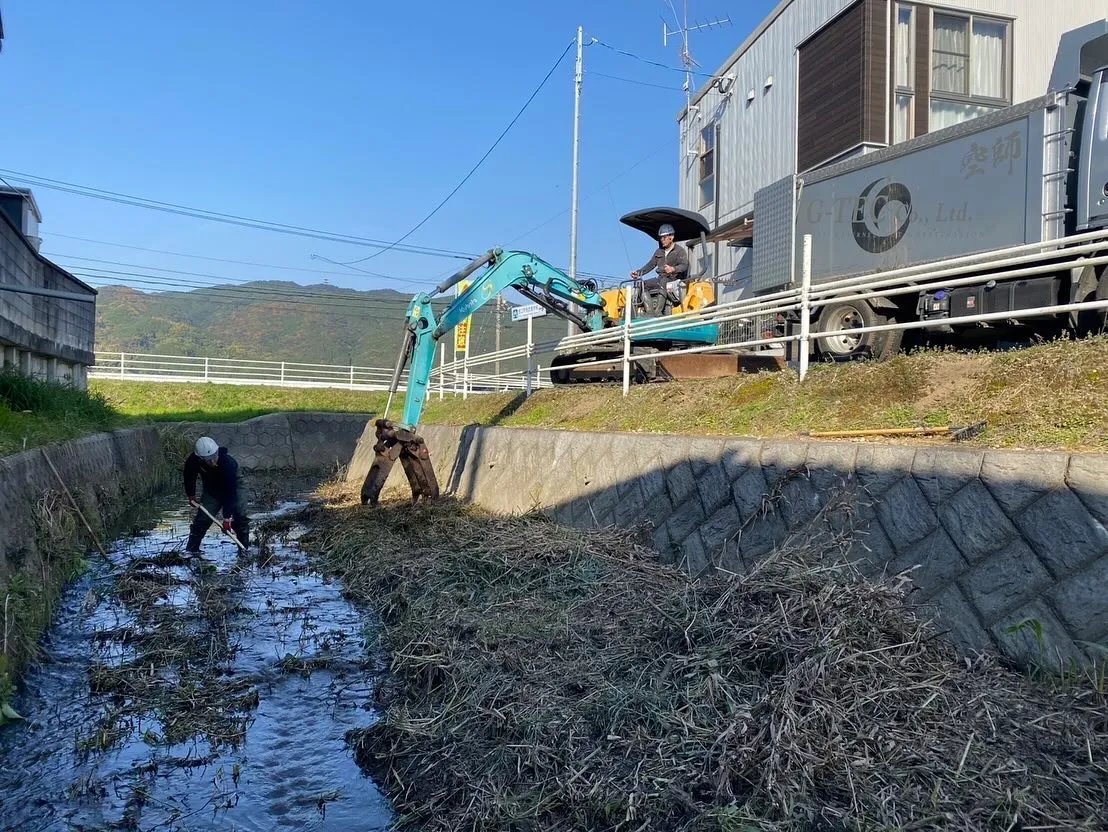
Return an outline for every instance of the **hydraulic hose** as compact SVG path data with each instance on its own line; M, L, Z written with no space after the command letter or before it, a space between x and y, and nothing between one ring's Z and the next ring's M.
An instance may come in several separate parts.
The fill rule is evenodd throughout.
M492 261L495 257L495 250L490 250L483 255L470 263L462 269L448 278L442 283L437 286L433 294L442 294L467 277L482 266Z

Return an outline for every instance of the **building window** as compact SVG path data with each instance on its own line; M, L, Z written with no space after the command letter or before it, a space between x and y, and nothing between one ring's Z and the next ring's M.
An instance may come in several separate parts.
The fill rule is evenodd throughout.
M1008 54L1009 24L1004 21L971 15L935 14L933 18L931 99L930 106L930 129L941 129L1009 105L1009 65Z
M715 199L716 161L716 129L714 124L706 127L701 130L699 158L699 207L702 208L713 203Z
M893 143L898 143L914 137L914 130L915 68L914 64L915 22L915 8L905 4L897 4L894 51L895 71L895 88L893 118Z

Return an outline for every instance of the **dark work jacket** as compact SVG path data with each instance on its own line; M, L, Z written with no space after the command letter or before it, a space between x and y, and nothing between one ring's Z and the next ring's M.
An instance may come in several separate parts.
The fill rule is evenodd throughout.
M659 246L650 261L638 270L644 276L652 270L657 270L658 276L665 280L687 280L689 270L689 259L687 250L679 244L675 243L671 250L667 253ZM664 273L663 267L667 265L674 266L674 272L670 274Z
M193 499L196 495L196 477L200 476L203 486L204 494L220 499L224 505L236 506L238 501L238 464L228 452L226 447L220 447L218 451L218 466L212 467L204 464L193 452L186 459L183 470L185 491L188 498Z

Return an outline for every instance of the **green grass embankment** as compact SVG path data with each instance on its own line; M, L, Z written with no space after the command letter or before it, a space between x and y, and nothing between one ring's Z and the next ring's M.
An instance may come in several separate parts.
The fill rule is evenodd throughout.
M625 399L619 386L581 386L542 391L525 401L513 401L513 394L474 397L442 410L427 422L496 424L505 426L592 431L601 430L768 437L800 436L805 432L926 426L963 426L986 420L988 429L970 442L986 446L1108 451L1108 336L1077 342L1057 342L1026 349L1000 353L917 352L882 363L815 364L803 386L793 372L763 373L716 380L636 386Z
M0 456L18 452L28 448L73 438L121 426L126 420L124 416L110 406L108 402L94 393L88 394L57 384L50 384L23 376L11 370L2 370L0 374Z
M793 372L751 374L716 380L635 386L625 399L618 385L588 385L541 391L524 401L519 393L438 398L434 392L424 412L424 424L476 424L590 431L602 430L766 437L798 436L806 432L899 427L968 425L985 419L989 428L971 443L988 446L1108 451L1108 336L1077 342L1057 342L1005 353L918 352L883 363L813 366L807 382L799 385ZM105 429L161 421L232 422L281 411L314 411L377 414L384 409L386 394L334 389L303 389L207 384L202 385L93 381L88 395L0 373L0 455Z
M387 395L383 393L321 388L282 388L278 387L199 383L195 384L93 380L89 386L91 393L101 396L119 415L135 422L164 422L183 421L236 422L275 412L307 411L369 413L378 411L384 407Z

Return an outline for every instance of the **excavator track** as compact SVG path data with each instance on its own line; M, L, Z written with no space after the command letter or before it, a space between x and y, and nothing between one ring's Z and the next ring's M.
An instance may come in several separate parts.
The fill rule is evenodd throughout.
M557 386L585 383L622 382L623 375L622 360L622 352L602 351L561 354L554 357L550 367L551 382ZM650 368L643 366L644 362L634 362L632 366L631 383L645 383L651 380ZM602 360L606 363L588 367L566 369L566 365Z
M413 504L421 499L430 500L439 498L440 490L427 447L423 439L411 431L399 428L388 419L378 419L375 423L376 442L374 446L375 455L374 460L363 482L361 490L361 504L377 506L383 488L395 463L399 459L411 488Z

